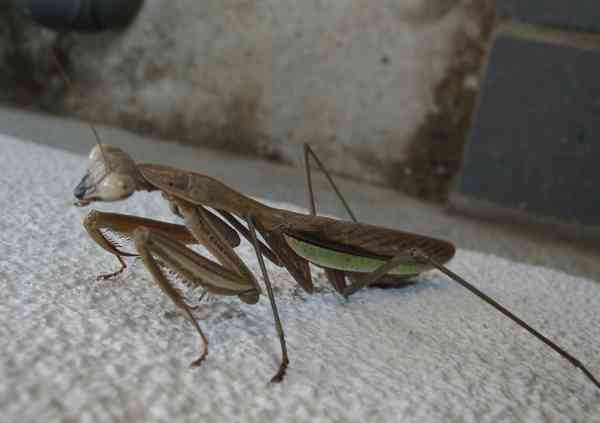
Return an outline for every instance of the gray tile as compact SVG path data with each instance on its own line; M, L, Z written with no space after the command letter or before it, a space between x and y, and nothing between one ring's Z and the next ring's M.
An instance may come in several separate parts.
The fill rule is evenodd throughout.
M523 22L541 24L586 31L600 32L600 2L593 0L577 0L573 1L557 0L499 0L497 3L497 9L499 16L511 18Z
M600 118L600 50L586 49L523 38L508 34L499 34L492 47L485 77L464 156L464 167L459 177L454 203L459 207L469 207L464 198L472 199L481 204L485 203L488 212L493 205L516 212L511 217L526 215L573 226L600 227L600 203L596 181L600 180Z

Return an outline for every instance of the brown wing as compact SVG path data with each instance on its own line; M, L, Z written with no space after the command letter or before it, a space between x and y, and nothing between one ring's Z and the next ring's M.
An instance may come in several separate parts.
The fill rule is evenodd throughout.
M390 258L406 253L408 258L410 255L406 252L411 248L418 248L435 260L442 263L448 262L455 254L455 247L449 242L429 237L367 224L344 221L318 216L310 216L290 213L283 231L290 236L333 250L376 258Z

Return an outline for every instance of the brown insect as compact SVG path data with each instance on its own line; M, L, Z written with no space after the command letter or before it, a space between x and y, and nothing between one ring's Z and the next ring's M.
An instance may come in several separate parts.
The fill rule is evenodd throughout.
M321 267L335 290L346 297L365 286L399 287L410 283L409 278L427 270L438 269L528 331L577 367L600 389L600 383L578 360L504 307L444 266L454 256L455 248L451 243L420 235L359 223L328 173L307 144L304 151L311 214L302 214L267 206L245 196L215 179L203 174L155 164L136 164L123 150L99 142L90 153L88 171L74 191L77 206L85 206L96 201L122 201L137 191L158 191L168 201L172 212L183 219L184 226L129 215L91 211L84 220L84 227L95 242L118 259L122 267L115 272L100 277L107 278L121 273L126 267L123 257L139 255L159 286L190 319L203 341L202 354L191 365L196 367L207 357L208 341L194 317L191 309L173 283L173 273L178 274L191 286L204 288L206 292L219 295L235 295L248 304L256 304L262 291L255 277L233 249L240 244L240 234L251 242L255 250L265 283L281 345L282 356L279 369L270 381L277 382L282 380L289 362L284 335L263 255L276 265L285 267L299 285L307 292L314 290L308 263ZM316 215L309 163L311 156L327 177L353 221L344 221ZM217 260L207 258L189 248L190 244L203 244ZM132 239L135 250L125 250L118 242L119 237ZM257 239L256 231L262 235L264 243Z

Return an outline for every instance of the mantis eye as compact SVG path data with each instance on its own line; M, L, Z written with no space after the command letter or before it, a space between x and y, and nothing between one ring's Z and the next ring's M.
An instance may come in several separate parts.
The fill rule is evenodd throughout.
M98 196L105 201L116 201L130 196L135 190L135 183L132 177L128 175L116 173L111 173L104 178L98 188Z

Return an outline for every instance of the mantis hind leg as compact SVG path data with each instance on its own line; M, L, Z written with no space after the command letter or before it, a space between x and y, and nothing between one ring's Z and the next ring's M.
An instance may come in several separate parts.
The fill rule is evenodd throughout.
M418 248L411 248L406 253L393 258L365 277L353 282L353 284L345 289L344 294L347 297L362 287L372 284L406 260L407 253L415 263L428 264L440 271L484 302L491 306L503 315L508 318L556 352L584 374L596 387L600 388L600 382L581 361L569 353L563 348L535 329L518 316L501 304L455 273L439 262L430 255Z
M404 253L390 259L372 272L351 278L351 284L344 289L342 293L346 298L362 288L369 286L377 286L377 282L386 281L386 278L395 278L393 280L399 277L390 275L387 274L400 265L406 264L407 254ZM399 276L403 282L407 277L411 277L412 275L406 276Z
M324 268L325 274L327 278L337 292L347 297L347 296L364 286L361 282L370 275L364 273L344 271L330 268ZM417 282L412 278L417 275L410 275L402 276L385 274L379 276L372 282L365 285L369 287L385 289L398 288L402 288L413 285ZM350 294L346 294L346 290L352 290ZM355 285L359 288L354 289ZM350 280L350 285L347 284Z
M455 273L426 253L418 248L412 248L409 253L415 261L429 264L469 291L483 301L524 329L569 362L576 368L580 370L596 387L600 389L600 382L581 361L556 343L532 327L527 323L504 306Z
M312 181L310 162L310 157L313 158L318 166L324 174L353 222L358 222L348 203L335 183L332 177L316 154L312 149L309 144L304 143L304 162L310 212L311 215L316 215L316 206ZM360 273L342 272L332 269L325 269L325 273L327 278L332 285L338 292L343 293L347 286L346 279L354 280L361 277ZM385 275L380 277L377 281L373 282L368 286L382 288L400 288L414 284L415 282L409 279L415 275L407 276Z

